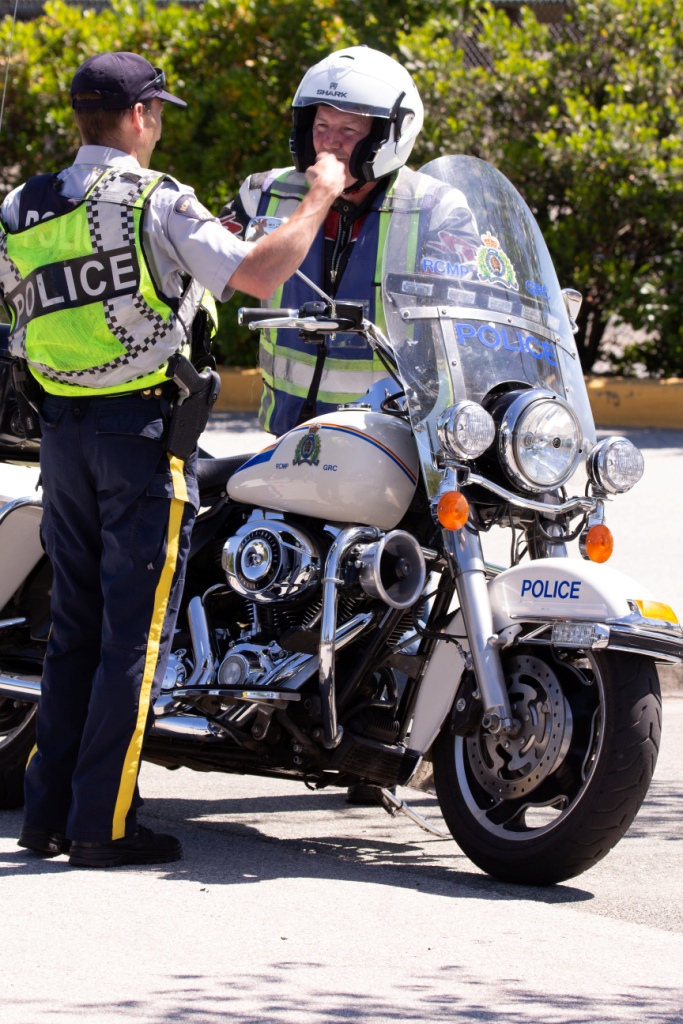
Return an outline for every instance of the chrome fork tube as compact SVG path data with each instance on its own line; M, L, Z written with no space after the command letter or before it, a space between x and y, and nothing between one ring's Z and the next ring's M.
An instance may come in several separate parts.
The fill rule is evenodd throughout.
M496 645L491 608L485 574L485 564L478 534L466 526L458 531L443 530L444 543L452 559L456 574L456 585L474 669L484 708L483 727L492 732L514 732L519 725L513 718L506 688L499 650Z
M335 639L337 623L337 588L342 581L339 574L343 559L355 544L377 540L381 533L376 527L349 527L338 534L328 554L323 582L323 600L319 652L319 684L323 725L322 744L331 750L340 744L344 730L338 726L335 689Z

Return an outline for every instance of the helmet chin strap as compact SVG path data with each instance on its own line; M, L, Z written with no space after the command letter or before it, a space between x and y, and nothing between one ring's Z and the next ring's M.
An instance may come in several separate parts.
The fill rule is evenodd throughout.
M348 195L353 194L359 192L363 188L364 188L367 183L367 181L364 178L358 179L349 186L342 191L341 195Z

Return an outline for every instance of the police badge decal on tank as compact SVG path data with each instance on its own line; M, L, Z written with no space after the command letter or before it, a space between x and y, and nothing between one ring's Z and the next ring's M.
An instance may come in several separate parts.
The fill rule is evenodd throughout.
M317 466L319 462L319 458L321 447L321 441L318 433L320 428L319 424L314 423L309 426L308 431L297 444L293 460L292 461L293 465L299 465L306 463Z

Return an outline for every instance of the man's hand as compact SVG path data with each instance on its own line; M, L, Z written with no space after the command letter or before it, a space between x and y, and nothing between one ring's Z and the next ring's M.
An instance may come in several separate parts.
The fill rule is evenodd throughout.
M346 172L345 165L332 154L328 153L322 153L316 158L316 162L307 169L305 176L312 189L317 186L330 189L332 194L332 201L340 195L345 187Z
M228 281L229 286L261 299L267 299L293 274L303 261L332 204L345 187L345 166L333 154L325 153L320 155L305 174L311 187L298 208L288 221L271 234L257 242Z

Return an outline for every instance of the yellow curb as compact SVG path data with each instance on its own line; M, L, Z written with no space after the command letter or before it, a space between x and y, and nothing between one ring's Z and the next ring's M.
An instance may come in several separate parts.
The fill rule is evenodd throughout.
M221 390L215 405L215 409L223 411L257 411L259 407L261 391L261 377L259 368L246 369L220 366L218 370L221 380Z
M683 379L649 380L614 377L588 377L586 381L589 398L596 424L601 427L639 427L683 429ZM261 378L259 368L219 367L222 385L215 409L226 411L258 411L261 391Z
M620 377L610 378L589 376L586 380L589 398L596 425L603 427L641 427L683 429L683 379L674 378L663 380L640 380Z

